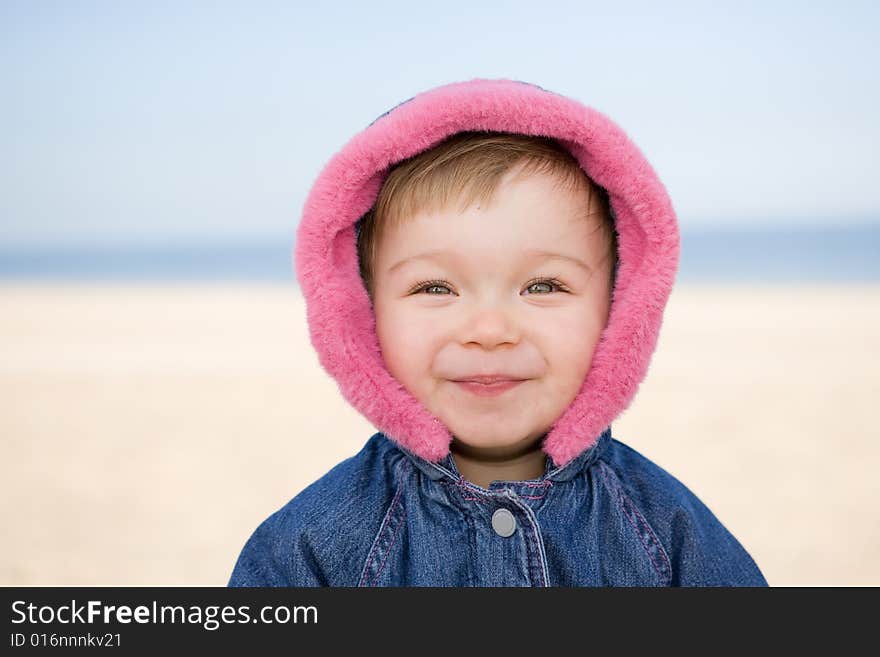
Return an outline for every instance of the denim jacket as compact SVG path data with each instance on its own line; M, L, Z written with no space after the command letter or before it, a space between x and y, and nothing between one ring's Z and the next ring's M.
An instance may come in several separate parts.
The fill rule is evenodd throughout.
M297 231L294 256L297 279L306 304L310 340L322 367L336 380L342 396L378 430L358 454L342 462L258 526L243 548L230 579L230 585L309 586L441 585L486 586L681 585L767 585L747 552L696 496L672 476L610 435L612 422L629 406L648 369L678 266L680 239L676 215L665 187L639 148L611 118L576 100L516 79L475 79L452 83L416 94L376 118L329 160L310 189ZM492 481L487 489L462 479L451 457L451 430L391 375L381 354L371 300L361 277L358 246L361 227L391 167L462 131L495 131L548 137L569 151L595 186L606 194L616 237L615 273L608 320L596 344L580 391L544 435L540 446L546 455L544 476L530 481Z
M613 438L609 426L595 445L562 467L553 467L549 459L542 477L527 481L493 481L487 489L460 478L451 455L434 464L397 446L380 432L373 435L359 453L337 465L264 521L246 542L229 581L229 586L568 586L767 586L767 582L749 554L703 503L677 479L636 451Z

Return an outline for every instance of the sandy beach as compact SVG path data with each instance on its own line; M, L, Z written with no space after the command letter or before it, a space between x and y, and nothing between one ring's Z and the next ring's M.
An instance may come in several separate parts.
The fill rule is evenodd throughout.
M303 300L293 284L59 284L6 282L0 286L0 414L3 541L0 580L1 585L225 585L242 545L259 523L336 463L358 451L376 430L342 398L333 380L322 369L309 342ZM875 412L880 377L880 285L679 285L670 299L657 351L634 402L611 427L614 437L646 455L693 490L752 554L771 585L880 585L880 433Z

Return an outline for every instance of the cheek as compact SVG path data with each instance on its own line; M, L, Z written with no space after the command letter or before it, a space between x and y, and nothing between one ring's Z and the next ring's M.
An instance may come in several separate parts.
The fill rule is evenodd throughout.
M604 327L604 318L591 310L583 308L570 313L556 315L553 322L543 322L540 332L541 348L554 370L567 378L582 380L589 368L594 350Z
M424 327L403 314L387 312L377 308L376 319L376 331L383 357L387 367L393 376L403 383L410 382L428 367L431 344L431 340Z

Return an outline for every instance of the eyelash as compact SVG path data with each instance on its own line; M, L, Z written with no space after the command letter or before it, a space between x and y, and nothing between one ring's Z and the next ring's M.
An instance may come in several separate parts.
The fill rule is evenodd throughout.
M539 283L546 283L557 288L563 292L570 292L570 290L560 281L555 277L540 277L531 280L527 283L526 288ZM446 282L442 280L426 280L417 283L407 294L414 294L432 286L440 286L450 288L452 287ZM430 296L443 296L438 294L431 294ZM542 295L551 294L549 293L538 293Z

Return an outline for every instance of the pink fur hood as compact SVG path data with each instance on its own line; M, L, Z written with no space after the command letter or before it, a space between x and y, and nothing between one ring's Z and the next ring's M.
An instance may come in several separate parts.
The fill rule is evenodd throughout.
M560 467L593 445L607 426L628 407L646 374L678 266L680 239L677 221L670 198L651 165L623 130L602 113L575 100L522 81L503 79L474 79L426 90L388 110L350 140L327 162L308 194L296 236L294 255L296 275L305 299L310 338L323 368L336 380L344 397L388 438L426 460L439 461L447 455L452 437L447 427L401 385L386 369L380 350L371 303L359 274L355 224L373 205L389 167L435 145L452 134L467 130L499 131L552 137L568 149L593 181L607 190L618 237L618 269L608 322L595 349L591 366L577 396L546 434L541 448Z

